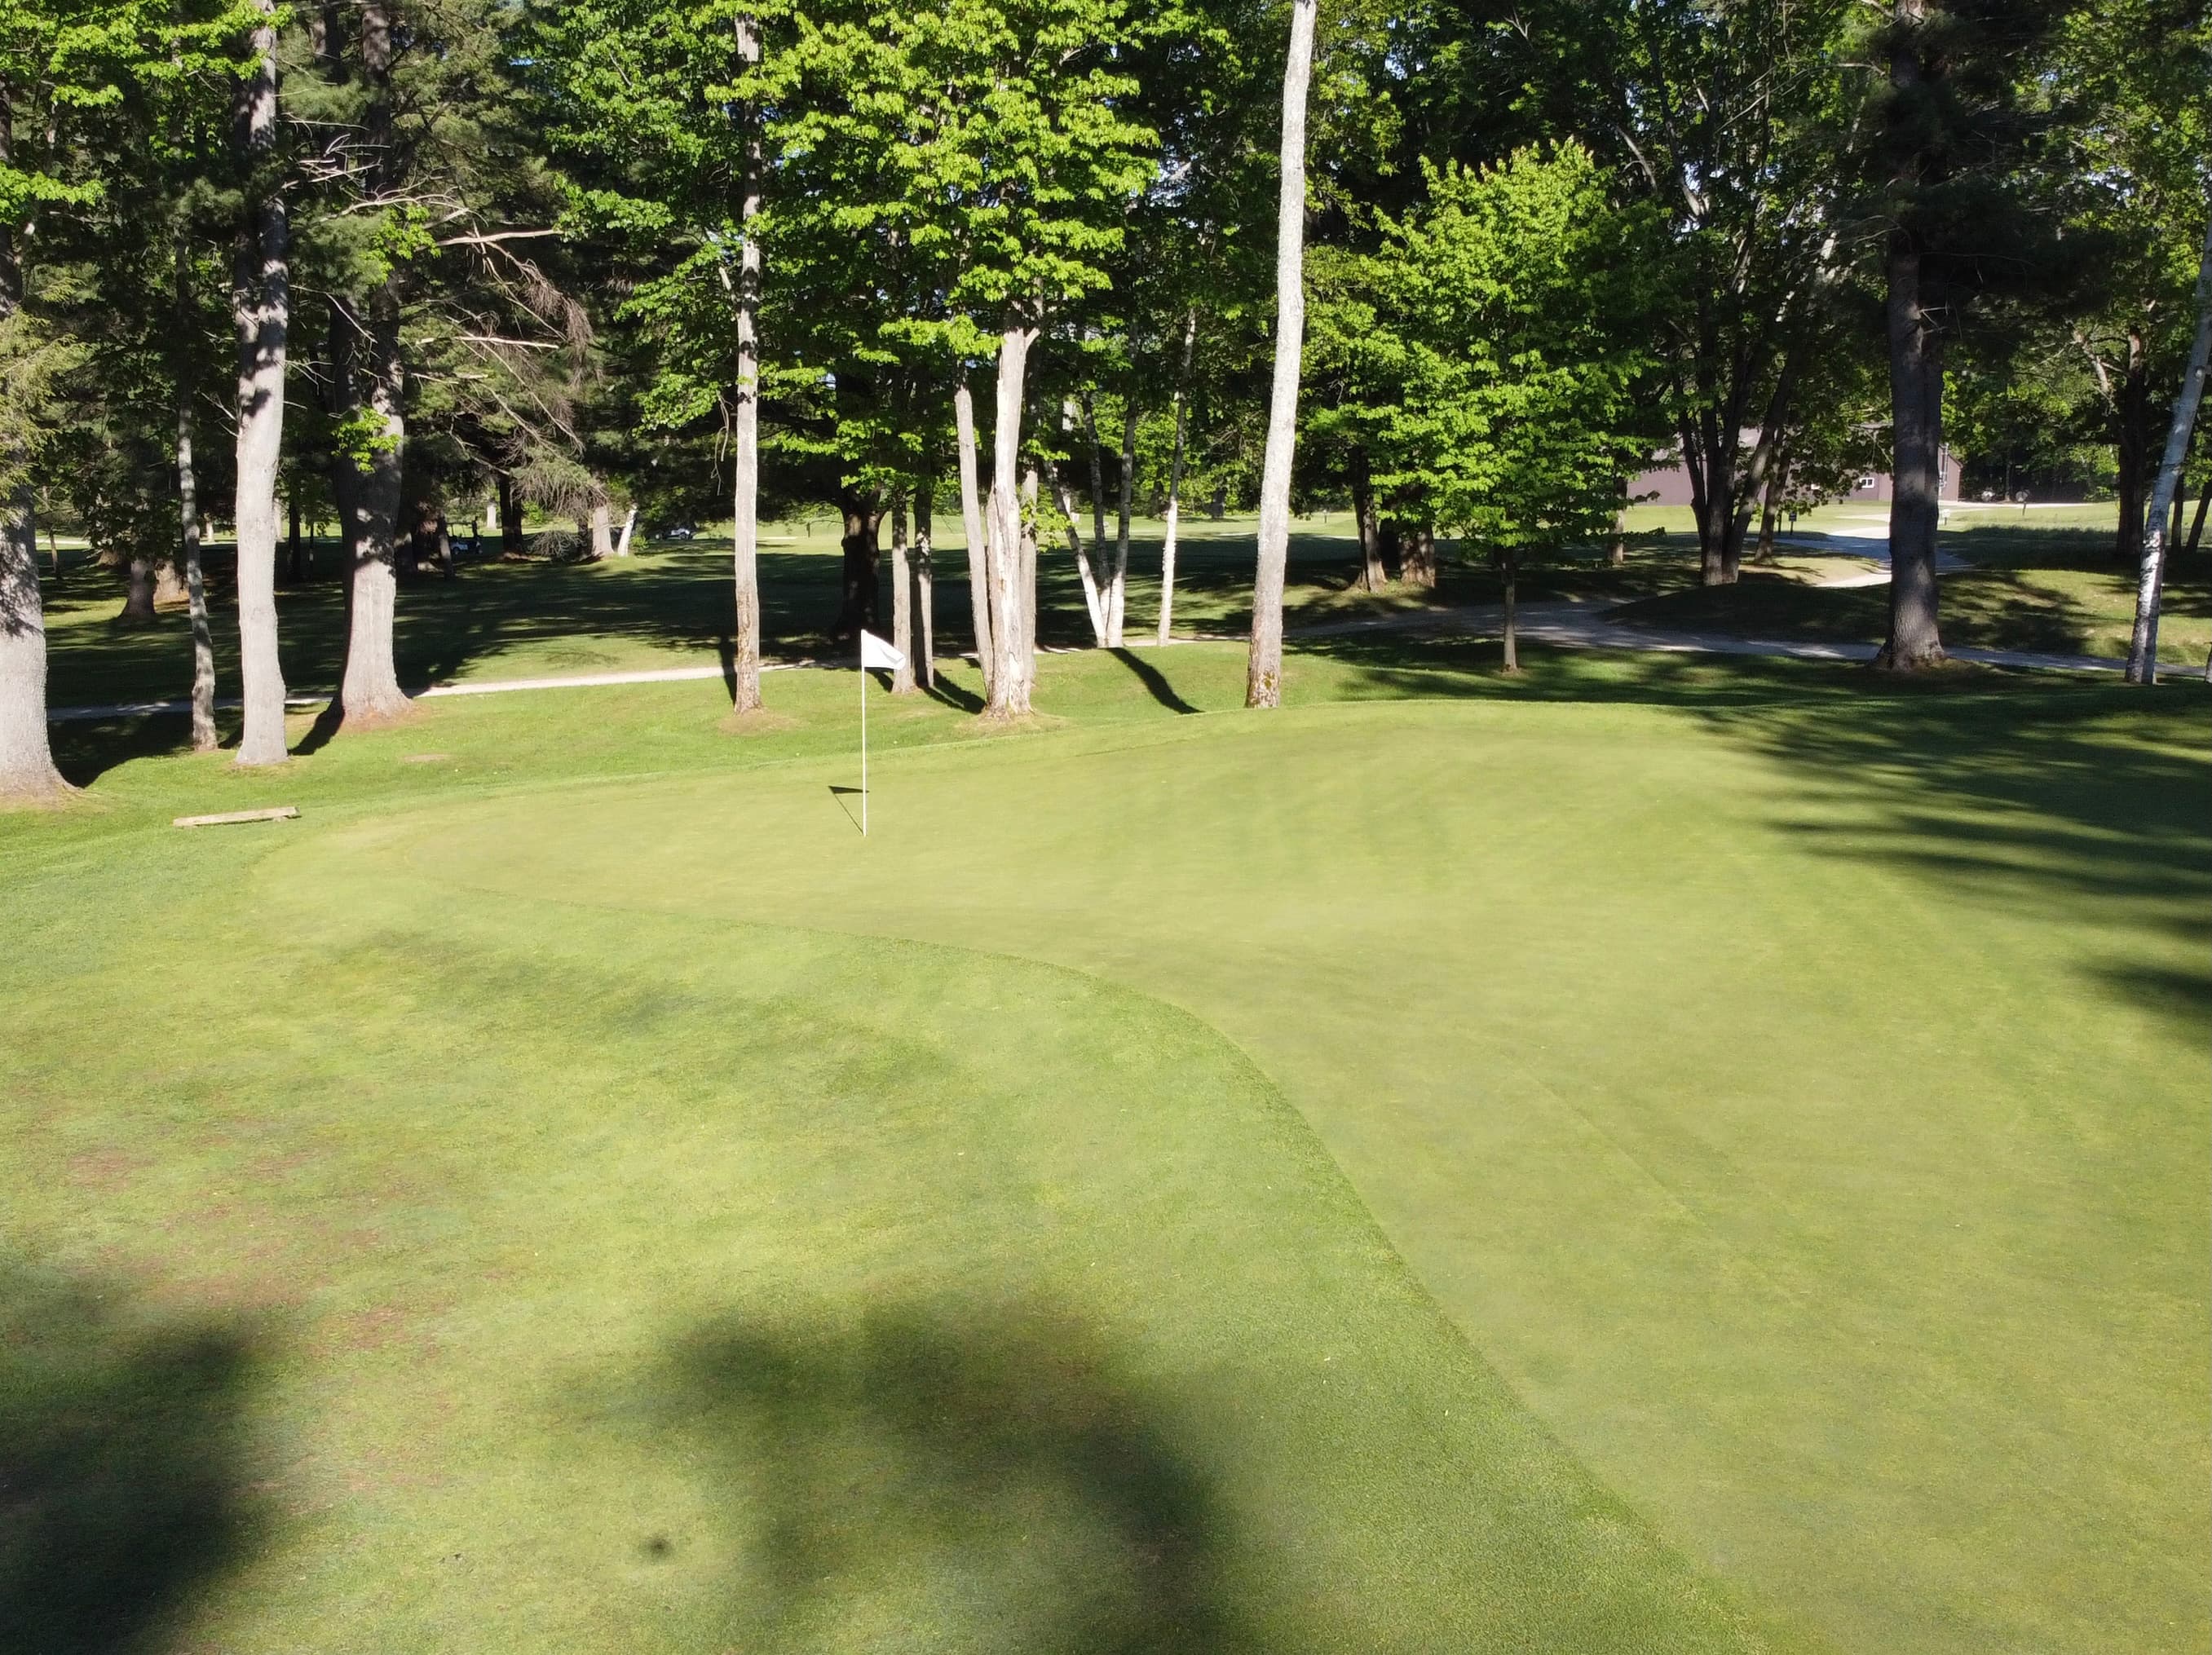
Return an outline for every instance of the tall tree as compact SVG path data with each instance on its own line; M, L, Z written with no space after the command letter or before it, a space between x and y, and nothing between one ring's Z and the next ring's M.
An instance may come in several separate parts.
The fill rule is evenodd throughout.
M1282 91L1273 367L1258 528L1253 617L1245 704L1255 708L1277 708L1281 699L1283 607L1304 316L1304 262L1306 102L1312 67L1316 0L1293 0Z
M1429 200L1401 219L1383 218L1384 245L1370 264L1377 304L1372 325L1389 343L1374 356L1397 368L1368 418L1378 491L1418 493L1435 522L1489 552L1504 581L1505 671L1517 671L1516 579L1526 563L1596 538L1609 528L1617 506L1616 478L1639 458L1648 440L1636 392L1650 369L1655 305L1647 271L1657 264L1660 239L1648 211L1610 206L1603 178L1587 150L1570 143L1548 155L1522 149L1497 168L1426 167Z
M2057 200L2069 244L2091 249L2077 292L2064 295L2044 328L2087 365L2103 439L2111 445L2118 501L2115 557L2139 558L2160 438L2191 343L2197 234L2212 172L2212 14L2187 0L2106 0L2066 19L2054 42L2047 94L2065 118L2051 139L2062 161Z
M2181 470L2189 449L2206 377L2208 356L2212 356L2212 222L2207 222L2195 291L2196 325L2191 349L2169 426L2167 438L2143 527L2137 598L2127 671L2129 682L2154 684L2160 589L2168 551L2169 514L2175 515Z
M66 348L31 306L28 248L38 214L84 204L96 196L96 185L73 173L67 146L55 141L62 117L92 94L58 51L76 8L40 0L7 0L0 5L0 802L47 800L62 795L67 788L52 761L47 724L46 634L35 543L32 465L46 435L52 383L66 362Z
M566 179L568 229L591 244L601 283L624 295L613 307L615 322L640 340L637 363L647 379L636 413L647 428L674 433L714 420L731 438L732 521L732 606L736 713L760 708L761 618L757 536L766 404L795 386L777 365L788 356L788 342L763 338L779 329L777 293L764 283L766 188L778 167L776 111L790 91L790 8L752 0L582 0L535 7L528 85Z
M277 171L278 77L276 0L254 0L260 18L252 33L252 69L239 86L234 138L244 192L233 283L234 318L239 351L236 411L235 532L243 726L235 762L248 767L286 762L285 689L279 654L275 586L279 526L276 492L283 443L290 306L289 210Z
M1171 641L1177 546L1185 468L1190 384L1197 338L1198 307L1194 302L1187 308L1176 375L1172 393L1173 437L1166 492L1161 557L1160 590L1155 642L1164 647Z
M1846 75L1837 44L1848 0L1565 0L1536 9L1487 0L1468 4L1417 1L1375 21L1351 52L1367 86L1367 141L1339 145L1336 240L1353 252L1366 250L1359 212L1409 205L1419 191L1420 161L1485 166L1522 146L1574 137L1611 171L1618 192L1657 208L1670 232L1654 256L1675 284L1676 301L1655 319L1662 362L1649 396L1655 446L1674 446L1688 475L1704 581L1730 582L1774 453L1761 434L1783 423L1841 273L1843 174L1837 163L1837 101ZM1356 485L1359 470L1358 435L1340 426L1328 438ZM1372 580L1376 549L1371 531L1365 551Z
M996 364L991 477L977 510L984 547L986 614L976 631L990 640L987 716L1007 720L1030 711L1035 635L1034 522L1023 506L1024 435L1031 350L1048 326L1111 281L1106 262L1123 240L1128 208L1149 178L1150 131L1123 113L1136 88L1119 58L1131 27L1121 0L957 0L940 13L920 13L887 0L856 0L811 17L793 52L801 76L782 155L793 179L770 215L818 247L830 239L801 225L832 223L871 246L878 289L912 296L891 306L874 348L899 355L926 340L963 368L988 355Z
M1877 9L1869 46L1887 70L1873 97L1863 160L1877 202L1892 418L1889 631L1878 660L1888 669L1911 672L1942 663L1936 559L1943 441L1944 350L1966 311L1991 289L2027 281L2050 270L2048 216L2032 210L2037 185L2049 182L2035 167L2037 144L2051 119L2033 101L2053 32L2072 0L1893 0Z
M743 716L763 706L760 685L761 627L757 557L757 525L761 379L757 320L763 277L758 220L761 201L763 152L757 100L749 96L739 106L742 149L738 228L741 243L735 292L737 358L732 412L734 459L732 538L735 632L733 642L733 712ZM740 14L733 24L740 72L751 74L761 58L759 24L750 14Z

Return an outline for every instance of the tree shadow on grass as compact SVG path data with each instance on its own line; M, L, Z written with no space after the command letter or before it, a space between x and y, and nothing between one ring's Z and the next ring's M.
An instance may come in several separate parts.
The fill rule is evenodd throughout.
M963 713L979 715L987 705L984 697L946 676L940 664L924 691L929 697Z
M1176 1446L1169 1410L1073 1320L1036 1303L986 1307L938 1304L877 1308L856 1317L710 1323L678 1342L665 1374L662 1401L696 1439L751 1583L733 1608L744 1648L783 1653L845 1647L853 1626L905 1627L908 1646L1018 1655L1112 1652L1133 1655L1233 1655L1261 1644L1231 1599L1232 1542L1206 1480Z
M1165 677L1152 664L1127 648L1117 648L1109 652L1129 669L1158 704L1178 715L1195 714L1200 710L1176 692Z
M190 751L190 720L185 715L162 714L125 715L99 720L71 720L51 724L49 733L56 766L72 785L88 787L106 772L139 758L171 756ZM234 710L219 710L216 716L219 739L225 745L234 745L239 731L239 715Z
M1817 716L1788 706L1727 715L1724 727L1787 769L1796 798L1777 824L1820 855L1876 861L1942 885L1975 903L2014 913L2046 914L2095 925L2116 952L2081 968L2102 994L2181 1024L2200 1039L2212 1023L2212 979L2201 964L2212 906L2212 755L2203 739L2203 694L2193 685L2151 692L2119 685L2008 680L2001 693L1946 697L1875 693L1854 717ZM2200 958L2185 971L2173 964L2178 946Z
M256 1356L250 1341L233 1327L151 1319L112 1284L87 1285L0 1257L0 1655L122 1655L160 1644L179 1609L253 1549L262 1522L247 1469L246 1408Z
M1322 658L1352 670L1346 693L1360 697L1634 703L1673 709L1772 762L1787 786L1774 805L1772 824L1817 855L1870 861L1943 885L1972 902L2012 911L2089 916L2114 940L2115 956L2081 966L2094 991L2184 1025L2195 1038L2212 1031L2212 972L2170 965L2176 945L2202 952L2212 906L2212 745L2204 740L2205 691L2189 681L2146 691L2106 678L1968 668L1903 679L1857 665L1830 666L1770 658L1524 647L1522 675L1499 677L1497 639L1476 631L1376 632L1298 641L1289 680L1295 692L1297 655Z

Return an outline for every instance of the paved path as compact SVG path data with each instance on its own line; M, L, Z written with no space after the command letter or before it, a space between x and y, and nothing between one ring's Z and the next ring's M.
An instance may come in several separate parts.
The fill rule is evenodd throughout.
M1812 584L1832 589L1863 587L1888 584L1892 577L1888 538L1886 533L1777 533L1774 543L1778 547L1808 554L1861 559L1873 565L1864 571L1834 576ZM1956 573L1974 567L1970 561L1940 549L1936 558L1938 575Z
M1878 647L1865 642L1773 640L1656 630L1614 623L1605 618L1613 605L1556 600L1522 605L1518 630L1523 638L1559 646L1663 653L1700 653L1863 663L1873 660ZM471 680L432 686L415 693L419 699L521 691L715 679L726 675L718 664L508 679ZM1500 605L1480 605L1433 609L1286 630L1287 638L1327 638L1378 631L1462 630L1495 632L1503 627ZM2118 672L2125 669L2123 659L1954 647L1947 651L1954 658L1975 663L2045 670ZM189 700L177 699L51 708L50 723L190 713ZM806 660L763 664L763 672L845 666ZM292 696L286 704L295 710L320 709L329 697ZM1243 635L1207 635L1176 641L1238 641ZM1081 653L1078 648L1042 647L1042 654ZM240 702L228 698L216 703L220 709L236 709ZM1131 642L1132 648L1155 648L1149 641Z
M726 669L718 663L714 665L510 679L467 681L432 686L412 693L416 699L555 689L667 682L697 681L724 678ZM190 700L175 699L61 707L49 709L49 722L93 721L162 714L189 714ZM287 708L293 710L319 709L328 704L330 696L288 696ZM822 664L808 661L763 664L763 672L788 670ZM235 710L243 703L234 697L216 702L217 710Z

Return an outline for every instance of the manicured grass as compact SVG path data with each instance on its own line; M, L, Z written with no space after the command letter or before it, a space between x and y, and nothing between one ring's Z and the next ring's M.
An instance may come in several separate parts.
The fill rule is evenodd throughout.
M852 831L852 674L773 677L781 728L721 736L714 683L445 701L398 729L338 738L276 777L180 756L115 760L129 729L75 727L69 760L93 794L59 816L6 819L3 1234L15 1254L5 1426L25 1531L0 1583L21 1647L69 1647L88 1598L161 1647L1239 1649L2201 1648L2207 1626L2205 971L2208 778L2197 697L1974 673L1923 687L1785 664L1544 654L1505 681L1486 642L1366 635L1295 654L1285 715L1236 715L1241 650L1047 657L1036 730L982 738L957 702L875 703L874 837ZM299 823L183 835L169 813L297 801Z

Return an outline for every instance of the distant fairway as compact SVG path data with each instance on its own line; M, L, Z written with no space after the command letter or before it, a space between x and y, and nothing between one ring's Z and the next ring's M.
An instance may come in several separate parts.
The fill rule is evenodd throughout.
M47 1421L64 1394L158 1396L179 1428L144 1475L79 1479L119 1580L173 1557L179 1648L865 1650L2198 1649L2206 1638L2206 763L2191 709L2071 686L1873 696L1845 673L1547 659L1517 686L1456 676L1480 655L1450 641L1295 663L1304 707L1271 718L1175 716L1233 697L1241 651L1048 659L1040 700L1065 726L981 740L950 707L885 703L870 842L844 816L848 674L778 679L788 732L713 738L711 685L454 703L267 779L163 758L117 774L102 819L7 824L6 934L7 1239L112 1295L100 1316L19 1282L13 1315L83 1327L76 1363L0 1370L61 1470L108 1468L112 1444ZM173 835L160 812L284 794L309 814L257 837ZM181 1510L211 1542L163 1547Z

